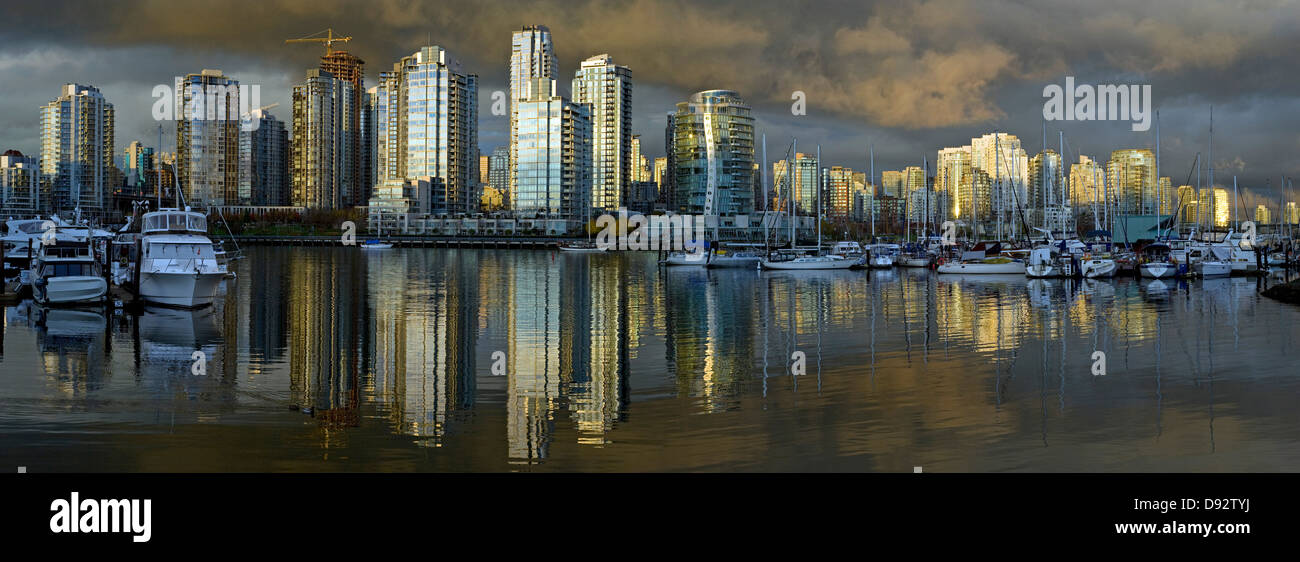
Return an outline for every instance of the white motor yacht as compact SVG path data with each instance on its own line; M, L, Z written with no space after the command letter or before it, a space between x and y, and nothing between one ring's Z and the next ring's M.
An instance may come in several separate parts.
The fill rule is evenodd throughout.
M34 301L44 305L86 304L103 302L107 297L108 285L95 258L90 233L87 229L66 230L62 228L56 228L42 236L39 248L31 264L31 276Z
M147 213L143 216L142 233L136 267L138 296L147 302L168 306L192 308L210 305L215 299L222 281L226 275L226 269L219 264L211 241L207 236L206 218L201 213L173 208Z

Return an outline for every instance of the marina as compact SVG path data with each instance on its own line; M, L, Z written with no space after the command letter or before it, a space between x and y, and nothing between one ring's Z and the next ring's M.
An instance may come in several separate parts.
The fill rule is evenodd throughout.
M0 450L39 471L529 471L822 470L904 472L923 464L927 472L1288 471L1300 469L1300 454L1287 444L1298 438L1294 345L1300 308L1258 294L1280 278L1142 279L1032 279L1022 274L943 274L924 268L803 271L661 266L653 252L401 248L373 253L356 248L249 246L209 306L191 309L153 306L46 307L29 300L3 305L0 375ZM1092 373L1096 350L1108 356L1105 375Z

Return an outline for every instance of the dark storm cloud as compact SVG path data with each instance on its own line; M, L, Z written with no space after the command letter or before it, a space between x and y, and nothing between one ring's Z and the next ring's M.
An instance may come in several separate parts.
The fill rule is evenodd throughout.
M877 170L916 164L942 147L966 144L971 136L997 129L1018 134L1032 153L1041 146L1042 88L1072 74L1082 83L1151 83L1161 117L1162 172L1181 184L1197 152L1207 152L1209 105L1215 104L1215 168L1234 173L1255 190L1280 183L1280 175L1300 175L1296 59L1300 46L1300 7L1293 1L1186 2L956 0L849 2L619 0L615 1L401 1L280 0L236 4L205 1L141 0L98 4L56 2L26 3L11 7L0 51L0 143L34 149L36 109L66 81L100 84L119 108L119 144L149 135L149 89L175 75L216 67L245 82L263 85L263 103L287 103L288 89L320 53L315 45L284 45L283 40L331 27L355 38L344 47L366 59L369 78L428 41L449 49L466 71L479 73L484 94L480 136L485 148L506 142L505 121L486 112L492 90L505 89L510 32L523 24L542 23L552 28L564 87L581 59L604 52L632 68L636 86L634 123L650 154L662 154L663 114L692 92L712 88L737 89L754 107L775 159L796 135L802 149L821 143L826 163L866 168L868 142L876 147ZM1125 122L1048 122L1049 147L1064 129L1069 157L1081 152L1104 160L1111 149L1154 145L1154 132L1133 133ZM795 117L788 111L793 90L807 94L808 116Z

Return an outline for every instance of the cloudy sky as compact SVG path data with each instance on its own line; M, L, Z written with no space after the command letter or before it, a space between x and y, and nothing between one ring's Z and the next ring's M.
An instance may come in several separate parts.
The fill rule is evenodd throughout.
M1282 176L1300 176L1300 2L1293 0L1198 1L1194 0L1047 0L893 0L884 2L808 1L561 0L533 2L486 0L264 0L246 3L199 0L127 0L99 3L46 0L6 5L0 35L0 149L37 150L38 108L57 95L60 84L74 82L97 85L117 108L117 144L137 139L156 146L158 124L150 117L152 87L204 68L218 68L245 84L260 84L263 104L280 103L271 113L287 120L290 88L322 54L319 45L282 42L331 27L354 38L343 47L364 58L370 83L394 61L428 43L442 46L480 79L480 140L485 151L507 140L507 121L489 114L492 91L506 89L511 32L526 24L546 24L553 32L563 91L581 59L605 52L633 70L635 126L650 156L663 155L664 115L693 92L708 89L736 89L753 107L773 160L797 137L801 152L820 144L825 164L867 169L869 147L875 146L877 172L933 160L937 148L967 144L970 137L1000 129L1018 135L1031 155L1043 145L1043 88L1074 76L1078 84L1149 84L1161 118L1161 171L1179 185L1188 179L1197 152L1209 152L1209 107L1214 106L1216 182L1230 186L1234 174L1249 191L1249 209L1259 197L1276 203ZM1155 146L1155 130L1134 133L1126 121L1048 121L1048 146L1055 148L1062 130L1071 162L1080 153L1104 159L1111 149ZM807 115L791 115L791 94L806 94ZM164 127L164 149L171 150L175 129ZM1300 199L1300 191L1289 190L1287 200Z

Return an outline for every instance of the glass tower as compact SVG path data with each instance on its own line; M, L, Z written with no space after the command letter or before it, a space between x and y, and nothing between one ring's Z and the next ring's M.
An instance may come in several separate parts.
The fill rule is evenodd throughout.
M670 122L673 134L669 148L675 179L673 187L673 201L678 212L719 216L746 214L753 211L754 139L754 121L750 109L735 91L710 90L694 94L690 101L678 103Z
M640 155L633 147L631 103L632 87L629 68L615 64L609 55L602 54L583 61L572 82L573 102L588 105L591 114L592 128L592 205L597 209L609 212L625 205L625 198L631 183L638 180L635 171Z
M114 153L114 108L96 87L77 84L68 84L63 87L59 97L45 105L41 111L41 148L40 163L41 173L50 190L49 210L57 211L81 208L85 213L102 210Z

